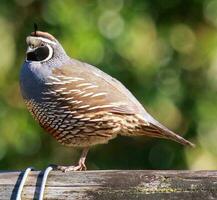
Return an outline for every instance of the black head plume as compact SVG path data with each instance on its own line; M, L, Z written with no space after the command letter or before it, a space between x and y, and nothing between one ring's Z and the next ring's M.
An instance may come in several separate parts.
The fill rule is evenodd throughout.
M34 33L36 37L36 33L38 29L38 27L36 23L34 23Z

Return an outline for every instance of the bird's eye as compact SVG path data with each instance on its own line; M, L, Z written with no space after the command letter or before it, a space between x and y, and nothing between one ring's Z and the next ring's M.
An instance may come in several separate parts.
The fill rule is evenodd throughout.
M43 43L42 42L40 46L43 47L46 45Z
M30 48L34 49L34 45L32 44L31 43Z

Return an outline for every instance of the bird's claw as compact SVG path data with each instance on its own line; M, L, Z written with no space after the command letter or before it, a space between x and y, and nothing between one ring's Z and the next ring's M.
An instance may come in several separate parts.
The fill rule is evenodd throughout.
M83 171L84 170L85 171L86 170L86 166L84 165L85 166L81 165L76 165L78 166L57 166L57 170L59 170L65 173L65 172L72 171Z
M86 171L87 168L86 167L85 163L81 161L84 161L82 159L78 162L80 163L76 166L57 166L56 169L62 171L62 172L75 171Z

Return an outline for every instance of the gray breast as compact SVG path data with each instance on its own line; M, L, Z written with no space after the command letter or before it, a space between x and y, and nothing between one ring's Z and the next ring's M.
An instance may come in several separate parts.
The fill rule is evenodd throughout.
M44 68L43 67L39 62L25 62L22 67L20 75L20 88L24 99L28 100L32 99L35 101L40 102L41 100L41 95L44 89L46 89L45 86L45 77L50 73L48 69Z

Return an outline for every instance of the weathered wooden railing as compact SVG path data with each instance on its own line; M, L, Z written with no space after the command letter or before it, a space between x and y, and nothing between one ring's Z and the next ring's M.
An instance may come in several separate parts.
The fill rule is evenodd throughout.
M217 171L159 171L139 170L133 171L128 170L126 171L96 171L74 172L63 173L58 171L52 171L49 175L47 181L44 195L44 199L49 200L75 200L116 200L114 199L123 200L164 199L211 199L217 199ZM0 199L3 200L15 199L20 180L22 177L22 172L0 172ZM22 193L22 200L38 199L42 176L43 172L31 171L29 175Z

